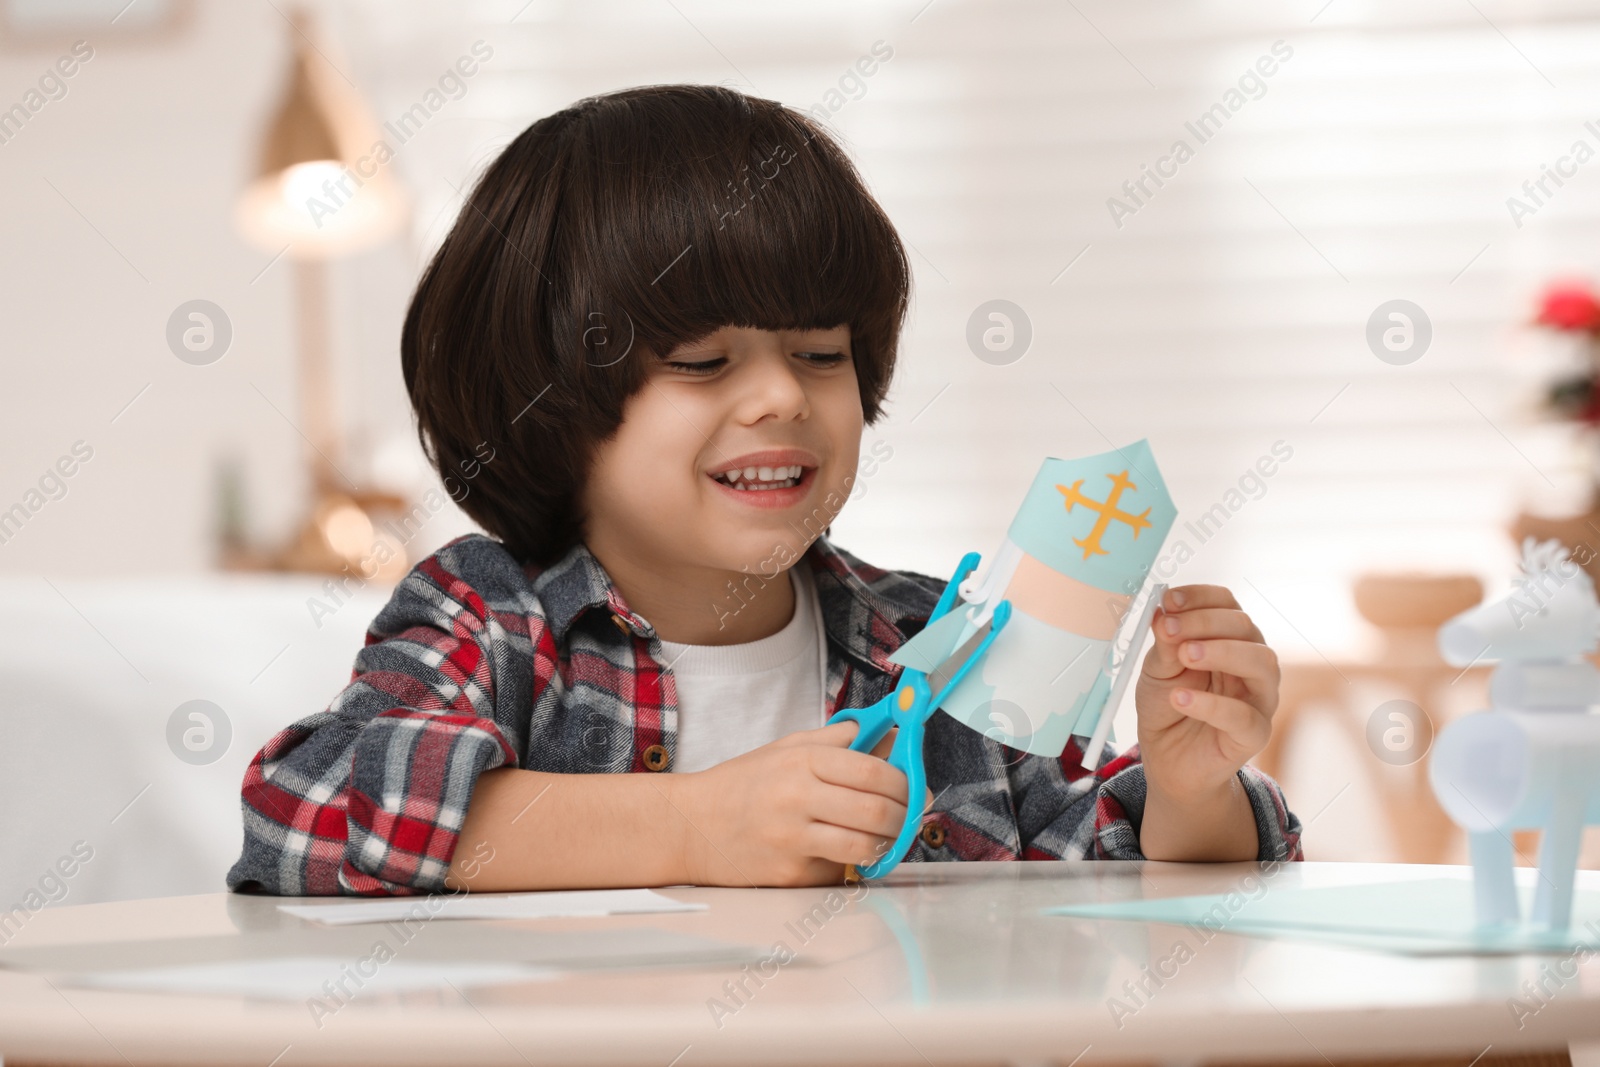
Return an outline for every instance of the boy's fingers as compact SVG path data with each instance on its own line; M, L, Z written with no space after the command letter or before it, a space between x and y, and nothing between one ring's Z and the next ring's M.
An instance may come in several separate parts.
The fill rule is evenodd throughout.
M1270 722L1264 714L1247 702L1218 694L1189 689L1179 688L1173 690L1169 697L1170 704L1179 713L1210 725L1223 734L1233 743L1253 754L1264 748L1271 732ZM1181 703L1181 696L1188 694L1188 704Z
M864 753L819 748L815 750L815 757L811 762L812 771L818 779L826 783L864 792L875 793L895 801L903 806L907 803L908 783L905 775L883 760Z
M892 749L898 731L898 727L891 727L883 739L871 750L871 755L886 760Z
M823 822L812 822L806 827L801 845L804 854L838 863L846 863L867 866L890 849L894 839L864 833Z
M799 731L783 736L770 744L779 747L790 747L806 744L820 744L843 749L848 748L855 738L859 730L859 724L852 720L845 720L815 729Z
M1179 661L1185 666L1198 671L1218 671L1238 677L1252 694L1266 692L1279 677L1278 658L1270 647L1256 642L1227 639L1213 639L1202 641L1185 641L1176 646Z
M1192 584L1172 587L1167 590L1160 606L1165 609L1175 612L1211 607L1236 608L1240 607L1232 592L1225 586L1202 584Z
M1241 610L1220 608L1204 608L1179 612L1159 612L1160 624L1152 629L1159 640L1225 637L1260 641L1265 644L1264 637L1249 615Z
M839 787L828 787L819 792L808 813L812 819L859 832L894 838L898 836L906 822L907 810L904 804L877 794Z
M1160 680L1168 680L1182 673L1186 665L1178 656L1178 642L1165 636L1165 620L1168 616L1164 607L1157 610L1152 620L1151 626L1156 638L1142 665L1142 671L1145 675Z

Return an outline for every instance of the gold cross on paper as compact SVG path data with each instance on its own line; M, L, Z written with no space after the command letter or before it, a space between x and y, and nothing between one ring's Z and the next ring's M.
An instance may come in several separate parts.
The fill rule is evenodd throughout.
M1125 471L1107 475L1113 482L1109 497L1103 502L1094 500L1081 493L1082 479L1078 479L1070 487L1059 484L1055 486L1064 496L1066 509L1069 514L1075 505L1081 504L1098 512L1099 516L1087 537L1083 539L1073 538L1073 543L1083 548L1085 561L1095 554L1108 554L1099 541L1113 519L1131 526L1136 540L1142 529L1152 526L1147 517L1151 509L1147 508L1137 516L1115 508L1123 491L1137 488Z

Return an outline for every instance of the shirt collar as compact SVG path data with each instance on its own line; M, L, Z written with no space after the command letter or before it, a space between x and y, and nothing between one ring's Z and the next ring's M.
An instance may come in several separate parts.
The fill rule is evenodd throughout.
M811 566L827 636L854 656L887 672L896 669L887 659L907 638L902 625L927 619L939 591L903 573L876 569L819 535L800 562ZM574 622L591 609L605 609L619 627L645 639L656 636L652 624L631 610L596 557L580 542L550 568L532 572L531 582L555 642L563 645Z

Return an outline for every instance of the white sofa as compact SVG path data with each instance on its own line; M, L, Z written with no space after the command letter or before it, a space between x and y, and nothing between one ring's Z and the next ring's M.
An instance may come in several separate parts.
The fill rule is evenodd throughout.
M276 729L323 707L346 682L367 626L389 595L387 587L367 586L317 626L306 600L322 594L320 580L282 575L76 581L21 577L0 579L0 875L0 912L41 901L78 903L218 891L242 844L238 784L249 761ZM232 734L220 756L207 764L184 762L168 743L168 725L176 708L191 700L209 700L221 709Z

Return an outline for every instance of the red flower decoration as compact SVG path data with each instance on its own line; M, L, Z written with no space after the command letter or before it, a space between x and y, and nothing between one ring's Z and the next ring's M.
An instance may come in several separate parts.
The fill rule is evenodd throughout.
M1559 330L1593 332L1600 330L1600 303L1587 282L1574 281L1553 284L1544 294L1536 322Z

